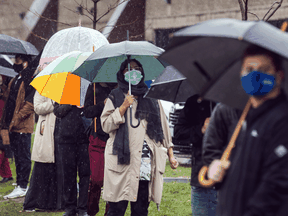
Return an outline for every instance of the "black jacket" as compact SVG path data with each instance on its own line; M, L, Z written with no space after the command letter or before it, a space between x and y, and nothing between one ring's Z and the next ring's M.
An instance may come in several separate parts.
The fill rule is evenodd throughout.
M55 103L54 111L53 111L56 116L56 117L61 119L58 125L58 130L59 130L55 135L55 139L57 143L62 144L88 144L89 142L88 137L85 132L85 129L82 117L83 115L83 108L81 108L81 109L76 106L68 105L60 105L57 103Z
M288 103L284 95L282 94L275 99L267 101L256 109L251 108L244 123L231 154L230 158L231 164L220 187L218 199L217 214L223 216L275 216L282 205L288 194L288 138L287 134L288 128ZM203 161L208 165L213 159L221 157L223 150L227 144L236 126L239 116L239 112L224 105L218 105L223 109L216 109L212 116L211 121L205 136L203 150ZM221 133L215 136L219 132Z
M175 133L174 138L178 139L187 140L192 144L192 156L191 160L192 162L191 183L190 181L191 186L201 186L198 181L198 174L202 166L203 166L201 153L202 149L202 142L203 134L201 130L206 118L210 117L211 111L215 105L215 102L210 102L205 100L200 103L197 102L198 96L199 95L195 95L189 98L188 98L183 109L181 110L177 124L175 126Z
M86 118L91 118L93 119L90 130L90 134L94 136L94 138L98 137L98 138L105 142L109 139L109 134L105 133L102 129L101 124L100 117L104 108L104 100L108 97L110 93L113 88L110 87L105 84L108 87L104 87L97 83L96 83L95 87L96 91L96 105L94 105L94 92L93 85L95 84L90 84L87 90L84 106L84 114ZM96 116L96 133L95 131L94 124L95 126L94 119Z

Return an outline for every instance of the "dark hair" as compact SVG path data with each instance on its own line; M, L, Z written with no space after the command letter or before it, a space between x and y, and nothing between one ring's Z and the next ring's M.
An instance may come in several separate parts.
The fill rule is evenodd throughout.
M132 61L137 63L138 65L138 66L142 68L142 71L141 72L144 77L144 74L142 64L137 60L135 59L127 59L123 62L122 63L120 67L120 70L122 74L124 70L127 66L128 64L128 63L132 62Z
M242 57L242 62L244 59L245 58L249 56L262 55L264 55L270 57L275 68L276 72L282 70L282 57L279 55L275 53L264 48L260 47L256 45L250 45L245 51Z
M32 60L32 57L30 55L20 54L16 54L15 57L15 59L20 58L23 62L27 61L29 64Z

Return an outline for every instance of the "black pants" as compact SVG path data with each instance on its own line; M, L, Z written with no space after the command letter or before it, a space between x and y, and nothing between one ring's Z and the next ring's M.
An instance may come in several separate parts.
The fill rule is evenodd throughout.
M148 214L149 200L148 202L149 196L149 181L139 181L139 187L138 191L137 200L136 202L130 202L131 210L131 216L147 216ZM109 202L109 208L107 216L124 216L126 210L128 205L128 201L121 201L117 202Z
M63 188L63 192L65 212L69 212L70 215L75 215L76 212L87 212L88 193L90 174L90 164L88 150L88 144L65 144L61 143L63 144L59 144L59 148L62 159L63 175L64 181ZM79 189L78 206L77 203L77 171L78 169L79 181Z
M11 148L14 154L16 170L16 179L17 185L21 187L22 188L26 188L29 180L29 176L31 171L31 154L30 150L31 146L31 134L29 133L21 133L11 132L9 135Z

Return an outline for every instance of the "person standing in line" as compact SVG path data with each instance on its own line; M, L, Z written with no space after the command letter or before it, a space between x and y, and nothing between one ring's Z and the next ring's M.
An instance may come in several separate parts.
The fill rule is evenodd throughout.
M55 144L54 139L54 133L56 117L53 112L54 108L53 101L46 97L42 96L36 91L34 98L34 110L39 116L38 122L36 128L31 158L35 163L30 181L30 185L23 204L23 209L26 211L32 211L36 209L49 210L59 210L63 208L62 197L63 197L62 190L60 196L60 200L57 200L59 191L58 189L63 187L62 183L63 179L57 179L57 174L63 172L59 168L58 148Z
M206 126L204 125L205 121L207 122L216 103L205 100L198 102L199 95L193 95L187 99L184 107L181 111L179 116L178 121L175 126L174 133L174 139L185 139L187 142L192 143L191 168L191 179L190 183L191 187L191 204L192 212L193 216L216 216L217 195L217 191L213 188L204 188L198 181L198 174L203 165L202 158L202 147L203 135L205 131Z
M117 85L117 83L92 83L88 88L85 99L84 110L84 114L86 118L91 118L94 120L90 126L89 135L89 147L90 169L91 170L90 183L88 197L88 209L87 211L88 215L92 216L96 215L99 211L99 202L101 195L101 190L103 186L104 170L104 152L107 141L110 135L104 132L101 126L100 117L104 107L104 101L109 95L112 89L114 89ZM106 206L105 215L107 214L109 206L107 201ZM95 117L96 119L96 131L95 128ZM94 96L94 94L94 87L96 92ZM96 100L96 106L94 104Z
M27 188L31 167L31 155L30 151L31 145L31 133L33 133L34 127L34 111L33 100L35 89L30 84L33 78L33 75L39 63L31 60L31 56L20 54L15 55L15 62L12 68L19 74L11 80L3 96L5 104L0 124L2 139L10 143L15 158L16 172L16 181L17 185L12 192L4 197L4 199L22 197L26 195L28 187Z
M62 164L63 178L63 187L64 205L65 211L64 216L84 216L88 216L87 212L88 194L90 174L90 165L88 149L89 141L87 134L85 132L84 118L83 107L78 106L55 103L54 109L54 113L60 120L58 127L58 130L54 137L55 141L59 146L59 150ZM78 170L79 182L79 196L77 200L77 172Z
M167 120L160 101L153 99L143 97L149 88L144 82L145 75L142 66L139 61L132 59L130 60L125 60L121 65L117 75L118 88L112 90L105 104L101 117L101 124L104 132L109 134L105 150L104 187L103 199L109 202L108 216L124 216L129 202L130 201L132 216L140 215L147 216L150 201L154 201L159 206L162 197L163 183L163 175L165 171L166 159L168 155L171 168L177 169L178 163L173 154L173 145ZM124 74L129 73L128 64L137 76L142 78L136 81L131 87L131 96L128 92L129 86ZM130 116L129 108L132 104L132 116ZM133 128L130 122L130 118L132 118Z
M5 183L9 181L13 180L12 173L10 168L10 164L8 158L13 158L13 152L12 154L10 145L3 145L2 139L1 137L0 144L0 176L2 177L2 181L1 179L0 183ZM7 88L8 87L4 85L4 81L7 77L0 75L0 89L1 93L0 94L3 95L3 93ZM0 101L0 118L1 118L3 111L3 110L5 103L1 98Z

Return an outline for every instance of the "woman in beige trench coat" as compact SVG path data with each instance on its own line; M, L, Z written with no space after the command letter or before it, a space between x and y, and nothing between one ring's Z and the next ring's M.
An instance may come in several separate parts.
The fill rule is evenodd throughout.
M133 58L130 62L131 70L143 76L139 83L135 83L131 87L131 91L132 95L127 95L128 91L128 83L123 76L128 70L128 60L123 62L117 74L117 80L119 87L113 90L107 100L101 116L101 122L104 132L108 133L110 137L107 142L105 150L104 187L103 199L109 202L109 207L108 216L119 216L124 215L129 201L131 202L131 215L148 215L148 208L151 200L159 206L161 201L163 186L163 174L165 171L166 160L168 155L171 167L175 169L178 163L174 157L168 123L164 112L160 102L156 100L142 97L147 92L148 88L144 82L144 72L140 63ZM130 112L128 108L132 104L132 121L133 125L137 125L138 121L141 123L136 129L130 125Z
M23 207L25 211L29 211L37 209L48 210L58 210L63 209L62 187L61 164L57 155L57 147L54 142L54 133L56 117L53 112L54 106L52 100L42 96L36 91L34 97L34 110L39 116L36 128L31 158L35 162L30 182L30 186L26 195Z

